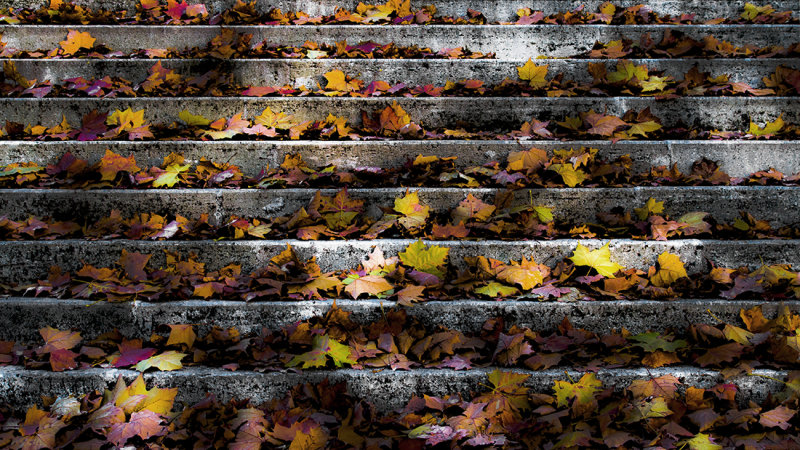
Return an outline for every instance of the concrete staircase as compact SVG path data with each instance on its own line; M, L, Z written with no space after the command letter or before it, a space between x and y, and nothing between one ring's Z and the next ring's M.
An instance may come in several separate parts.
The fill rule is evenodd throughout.
M309 39L322 42L371 40L437 48L466 47L474 51L496 53L496 60L235 60L225 63L239 84L314 85L333 68L368 81L378 79L416 85L475 77L491 84L516 75L515 68L540 55L562 58L588 51L595 42L662 34L669 27L699 39L708 34L737 44L788 45L800 40L800 25L706 25L640 26L636 25L308 26L231 26L238 32L254 34L253 40L298 45ZM487 128L528 120L533 116L543 120L592 109L612 114L647 108L669 123L699 123L711 128L746 129L749 120L800 122L800 104L795 97L693 97L658 101L653 98L204 98L89 99L85 98L0 99L1 118L7 121L56 125L63 115L73 124L91 110L146 109L149 121L171 122L185 109L209 117L257 114L266 107L293 113L298 119L321 119L330 112L358 123L361 110L377 110L397 101L412 117L433 128L463 121ZM716 161L733 177L773 167L788 174L800 171L800 144L795 141L635 141L631 142L395 141L330 142L296 141L231 142L169 141L39 142L1 140L0 166L21 161L52 163L66 151L95 162L109 149L123 155L134 154L141 165L158 165L169 152L182 153L190 163L203 158L237 164L252 176L266 165L277 166L287 154L300 153L309 164L394 167L419 154L458 157L458 165L483 164L524 148L596 147L606 159L630 153L635 171L674 163L683 171L702 156ZM292 302L175 301L90 304L84 300L0 297L0 339L36 340L39 327L75 328L88 338L117 327L128 336L148 337L158 325L171 323L234 326L245 332L278 327L326 312L332 300ZM291 244L303 258L316 256L323 272L354 267L377 245L392 256L412 242L407 240L347 241L124 241L42 240L0 242L0 281L31 282L44 277L52 264L75 271L85 263L102 266L114 263L122 249L152 254L156 266L165 249L196 254L212 269L235 261L247 272L263 264ZM763 303L755 299L738 301L682 299L674 301L562 302L461 300L418 304L408 311L430 325L440 324L466 332L479 330L484 320L497 316L537 330L551 330L566 316L577 326L596 331L626 328L635 332L680 327L708 319L707 309L723 320L737 320L739 309ZM315 189L257 190L184 189L166 190L106 190L10 189L0 194L0 214L18 219L36 216L101 218L115 208L124 214L170 212L193 218L207 212L216 221L234 215L247 217L287 214L312 199ZM284 373L231 372L212 368L194 368L171 372L149 372L144 377L151 385L179 387L178 401L193 402L212 391L221 398L250 398L259 401L280 396L293 384L325 378L348 381L351 391L386 410L400 406L413 395L469 392L485 380L487 371L414 370L407 372L339 370ZM797 224L800 190L789 187L646 187L638 188L573 188L520 191L517 201L551 205L561 218L583 222L614 206L634 207L654 196L674 215L699 209L730 221L743 209L776 225ZM710 261L727 268L772 263L800 265L800 240L766 241L673 240L661 242L618 239L611 242L612 258L625 266L647 269L665 249L680 256L690 273L706 270ZM220 31L218 26L110 26L0 25L7 46L30 50L56 47L69 30L89 31L98 41L124 53L150 47L202 47ZM120 373L130 380L138 373L110 368L55 373L0 366L0 399L25 408L43 396L81 393L111 385ZM16 61L18 70L28 78L59 80L79 76L117 75L142 80L154 61L129 59L90 60L31 59ZM508 261L524 255L548 264L570 255L579 240L547 241L450 241L437 244L451 248L450 260L459 265L465 256L482 255ZM703 71L732 74L732 80L757 84L780 64L800 69L797 59L636 60L678 76L696 64ZM512 21L517 8L529 6L546 11L568 10L583 2L592 11L601 2L549 0L540 2L447 0L436 4L441 14L461 15L470 7L485 13L489 21ZM672 373L688 384L711 386L723 379L717 372L690 367L656 369L606 369L598 374L606 385L621 386L633 379ZM651 1L650 6L661 14L697 12L699 19L739 15L744 1ZM489 199L496 189L418 188L433 210L447 210L470 193ZM736 378L744 398L759 400L782 386L762 376ZM338 305L363 320L379 317L383 306L379 300L338 300ZM316 14L333 12L340 2L321 0L312 2L278 1L270 6ZM405 188L353 189L349 193L377 205L389 205ZM563 72L575 79L587 78L587 60L568 59L548 60L552 72ZM530 372L529 386L548 393L554 380L566 377L562 370ZM162 64L183 74L198 74L205 61L166 59ZM110 0L91 4L120 9L134 9L132 1ZM776 9L800 12L797 1L772 1ZM222 10L235 2L216 0L207 6ZM781 371L759 370L775 379L786 376ZM602 246L602 240L581 240L592 249ZM778 306L769 303L764 313L773 314ZM800 302L788 301L791 309L800 311ZM0 6L24 3L6 0Z

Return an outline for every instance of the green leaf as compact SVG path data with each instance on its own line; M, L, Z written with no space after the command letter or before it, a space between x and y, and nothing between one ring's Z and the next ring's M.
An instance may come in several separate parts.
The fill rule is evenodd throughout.
M437 246L427 246L419 240L408 246L404 252L400 252L399 255L402 263L419 271L428 273L436 276L442 280L445 274L441 267L445 265L449 252L448 248Z

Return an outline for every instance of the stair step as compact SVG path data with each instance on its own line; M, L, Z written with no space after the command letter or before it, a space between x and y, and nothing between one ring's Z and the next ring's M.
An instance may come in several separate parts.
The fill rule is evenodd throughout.
M721 41L728 41L738 46L753 45L761 47L771 45L788 46L797 42L800 25L521 25L433 25L419 26L397 25L301 25L297 26L227 26L240 34L252 34L252 44L268 40L268 44L300 46L307 41L330 44L344 40L352 44L367 41L382 43L392 42L398 45L428 47L436 51L446 48L464 47L472 51L487 53L492 52L500 59L520 60L539 56L568 57L590 51L597 41L605 42L626 38L637 42L648 33L655 41L660 41L665 30L679 31L694 39L700 40L709 34ZM74 25L0 25L0 33L9 48L30 51L57 48L71 30L90 33L97 40L96 45L102 44L127 54L142 49L186 48L203 47L220 33L220 26Z
M247 218L264 218L290 215L309 204L317 192L327 196L334 196L338 189L240 189L178 189L166 190L152 189L138 190L106 189L89 191L60 189L4 189L0 198L0 211L13 220L24 220L32 216L91 223L107 216L114 210L120 211L124 219L140 213L177 214L194 220L206 212L210 223L215 226L224 225L232 215ZM800 205L800 189L792 187L759 186L677 187L522 189L514 191L514 205L532 204L551 207L556 220L578 224L597 221L596 214L619 206L631 212L651 198L664 202L664 212L674 218L690 212L700 211L709 213L718 222L730 223L744 210L759 220L768 220L773 227L796 224L796 216L786 213ZM448 213L470 194L489 203L504 189L422 188L387 188L383 189L348 189L351 198L365 200L366 213L377 220L382 214L380 207L393 207L395 199L403 196L408 191L417 192L422 203L430 207L432 213Z
M58 125L64 116L74 126L78 126L83 116L95 109L102 111L123 110L127 108L144 109L146 122L168 124L178 120L179 113L184 110L215 120L220 116L227 117L240 113L246 118L252 118L269 106L273 112L282 112L293 115L295 121L322 120L329 114L347 118L348 123L361 123L361 110L370 112L382 110L396 102L409 114L412 120L429 128L454 127L461 122L491 130L501 126L505 132L519 128L523 122L531 119L560 121L579 112L592 110L610 115L620 116L629 110L640 111L647 108L667 126L675 126L680 122L727 130L747 130L750 120L757 122L772 121L782 115L783 120L792 123L800 122L800 104L795 97L685 97L663 100L629 97L589 98L567 97L549 98L499 97L464 98L334 98L316 97L270 98L228 97L224 98L202 97L177 97L171 98L92 99L86 98L0 99L0 110L6 111L5 120L27 124Z
M378 246L388 257L403 251L415 240L396 239L353 241L308 241L290 240L268 241L91 241L66 239L54 241L0 241L0 282L31 282L46 277L50 266L56 265L67 271L78 271L85 263L100 267L108 267L117 262L123 249L152 255L149 265L156 268L164 265L164 250L187 256L193 253L199 255L197 261L206 263L206 270L214 270L231 263L241 264L243 274L267 265L268 261L291 245L301 259L315 257L323 272L354 269L367 257L373 247ZM758 267L764 264L798 264L797 256L800 251L800 240L764 240L730 241L691 239L668 241L637 241L625 239L610 240L611 259L625 267L645 270L656 262L657 256L665 251L678 255L685 264L688 274L709 270L709 260L718 266L733 268L743 266ZM484 256L504 261L519 260L524 256L549 266L571 255L579 243L591 249L599 248L608 241L591 239L581 240L562 239L551 241L424 241L429 245L437 245L449 248L449 261L456 267L462 267L464 256Z
M599 149L598 158L611 160L628 153L632 159L634 172L644 172L655 166L676 166L684 173L690 172L693 161L705 158L718 162L722 170L734 177L743 177L771 167L788 174L800 172L800 144L796 141L697 141L679 140L611 142L607 141L585 140L566 142L542 141L465 141L461 140L443 141L298 141L229 142L224 141L136 142L126 141L60 142L0 141L0 165L31 161L42 165L55 164L67 151L94 164L102 157L106 149L125 156L133 154L140 167L160 166L166 156L173 152L184 155L187 163L195 164L203 157L215 162L227 162L239 166L247 176L256 176L265 166L278 167L288 154L300 154L309 166L319 168L332 164L343 169L371 166L385 168L399 167L418 155L446 157L456 156L455 165L460 168L482 165L491 161L506 162L508 154L535 147L548 150L587 147Z
M512 21L517 20L516 11L526 7L549 14L570 11L584 5L584 11L595 12L605 0L539 0L534 4L525 0L495 0L489 3L482 3L466 0L440 0L433 3L436 7L438 16L448 16L457 17L464 16L469 8L475 9L483 14L489 22ZM722 17L736 18L742 13L746 0L658 0L647 2L648 7L661 15L669 14L675 16L691 13L696 14L696 20L707 20ZM311 1L289 0L273 0L255 6L258 11L267 12L272 8L278 8L285 12L303 11L311 16L332 15L340 8L355 10L357 2L343 2L339 0L317 0ZM115 11L124 10L135 11L138 0L83 0L74 3ZM211 0L198 3L205 3L210 14L218 13L235 5L236 0ZM27 0L3 0L0 4L0 8L31 8L41 6L44 2L31 2ZM777 11L800 11L796 2L791 0L773 0L769 2ZM639 4L639 0L619 0L612 3L618 6L627 7ZM430 3L426 1L414 0L411 4L412 11Z
M134 301L123 303L98 302L76 299L9 297L0 300L8 324L0 330L0 339L24 342L42 342L38 330L45 327L79 330L84 339L91 339L117 328L125 337L147 339L160 325L177 324L196 324L197 332L206 333L214 326L224 328L234 327L243 334L258 333L261 329L276 330L297 322L324 315L333 306L334 300L248 302L215 300L167 300L159 302ZM624 328L635 334L648 331L685 330L694 323L740 323L739 310L760 306L766 317L775 317L784 306L795 312L800 310L800 301L766 302L762 300L682 299L667 301L639 300L591 301L569 301L569 295L565 295L557 302L544 302L524 300L477 300L429 301L405 309L409 316L417 318L427 327L441 326L464 333L478 333L488 319L503 318L508 327L515 325L539 332L554 331L566 317L574 327L603 334ZM336 299L335 303L341 309L352 313L351 319L360 323L369 323L380 319L394 303L374 299L358 300Z
M293 385L306 382L317 383L327 379L333 382L347 381L350 394L374 403L380 412L386 412L402 407L413 396L431 395L436 396L482 390L493 368L456 371L445 369L417 369L409 371L379 371L344 369L318 371L258 373L197 367L171 372L145 373L144 378L149 386L178 388L177 403L193 404L203 399L207 392L213 392L223 403L232 398L249 399L256 404L283 397ZM116 369L90 369L61 372L29 370L9 366L0 368L0 400L22 409L40 402L40 396L61 396L81 394L110 388L120 375L130 384L139 372ZM686 385L702 388L711 388L722 382L738 385L737 400L745 405L748 400L760 402L766 399L769 392L776 392L785 388L779 380L787 377L787 372L763 369L754 370L752 374L760 376L745 375L726 380L717 371L679 366L653 369L600 369L595 373L605 386L621 391L633 381L667 375L673 375ZM535 392L551 394L555 380L579 379L585 373L572 369L555 369L536 371L513 369L514 373L529 375L524 385Z
M443 86L446 82L467 79L481 80L487 85L498 84L507 78L514 80L518 77L517 68L523 65L526 60L512 61L459 59L455 60L435 59L371 59L362 60L330 59L315 60L301 59L237 59L224 61L195 59L168 59L159 61L163 67L186 76L197 76L209 70L217 70L224 74L233 73L235 81L243 86L305 86L310 89L317 89L319 85L326 85L323 75L333 70L339 70L366 83L378 80L410 86L433 84ZM54 83L75 77L94 78L117 76L136 83L144 81L155 63L151 60L113 59L101 60L71 59L12 59L20 73L28 79L49 80ZM712 76L729 75L730 81L747 83L754 87L763 86L762 78L770 76L780 65L800 70L800 58L690 59L629 59L634 64L647 66L650 72L661 71L677 80L682 80L687 72L695 66L701 72L709 72ZM612 72L621 60L611 59L560 60L533 61L539 65L549 65L548 78L564 73L564 80L574 80L581 83L591 83L593 79L588 70L590 64L603 64Z

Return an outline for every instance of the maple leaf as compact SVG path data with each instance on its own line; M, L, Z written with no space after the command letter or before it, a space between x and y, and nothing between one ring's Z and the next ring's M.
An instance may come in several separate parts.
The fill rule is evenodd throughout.
M747 134L759 137L762 136L769 136L774 135L778 133L784 128L785 124L781 116L776 119L777 120L771 122L767 122L763 128L757 124L751 121L749 127Z
M647 352L654 352L660 350L670 352L674 352L677 350L688 346L687 341L679 339L678 340L670 341L666 339L657 332L647 332L632 336L627 339L638 343L633 345L635 345L640 347Z
M426 246L420 239L407 247L405 251L398 253L402 263L419 271L434 275L440 279L444 279L444 273L440 267L445 266L449 252L449 248L442 247L434 245L430 246Z
M503 267L496 277L501 280L510 283L517 284L525 290L529 290L543 283L545 275L542 270L542 267L533 261L524 257L520 263L513 262L509 265Z
M411 192L400 198L396 198L394 204L394 210L403 215L403 217L399 218L398 222L407 229L411 229L424 226L426 221L429 216L430 207L426 205L421 205L419 199L417 192Z
M608 137L612 135L617 128L627 125L627 123L621 119L615 116L608 116L591 111L586 117L584 121L592 127L586 132L593 134Z
M666 251L658 256L658 262L659 270L650 279L652 284L659 287L667 287L674 283L677 279L687 277L687 273L684 265L679 256Z
M141 127L145 125L144 116L145 109L134 111L129 107L122 111L116 110L106 119L106 123L113 126L116 125L118 132L131 131Z
M73 55L82 49L92 49L96 40L87 32L81 32L70 30L65 41L58 42L63 51L65 56Z
M129 252L123 248L120 258L118 262L124 269L127 277L134 281L140 281L148 279L145 270L145 268L151 256L151 255L142 254L137 252Z
M570 187L574 187L582 183L586 180L586 173L579 169L574 168L572 164L552 164L546 169L556 172L561 176L564 183L565 184Z
M348 82L344 73L339 70L334 70L323 74L327 81L325 89L329 91L336 91L351 92L359 89L359 83L355 81Z
M171 331L166 345L176 345L185 344L189 348L191 348L195 342L196 336L192 325L169 325Z
M318 290L326 291L334 289L338 293L343 283L336 276L320 276L303 285L297 286L292 286L288 288L289 293L299 293L307 297L312 297L321 299L322 297Z
M528 81L530 86L534 88L540 88L545 86L548 84L546 77L550 65L539 66L533 63L530 57L527 62L522 66L517 68L518 73L520 80Z
M592 412L597 407L597 402L595 397L600 391L602 387L602 382L592 373L585 373L578 382L572 383L567 381L559 380L555 381L554 386L554 390L556 394L557 406L561 407L569 405L572 399L572 409L574 417L584 416Z
M495 206L487 204L469 193L466 199L462 200L457 207L451 213L454 222L459 223L469 219L473 219L484 222L488 220L496 209Z
M595 269L597 273L605 277L613 278L616 272L624 269L624 267L611 261L611 255L609 246L610 242L599 249L591 251L586 247L581 244L578 245L570 258L576 266L587 266Z
M797 412L785 406L781 405L769 411L764 412L760 414L759 423L763 426L768 428L775 427L780 428L783 430L788 430L792 425L788 422Z
M336 367L343 367L344 364L354 365L358 362L352 355L350 347L340 343L326 335L317 335L313 337L312 350L303 354L295 356L287 365L289 367L294 367L302 364L302 368L317 367L322 367L326 365L328 356L332 359Z
M135 369L141 372L148 370L150 368L154 367L162 371L171 371L181 369L183 366L181 362L182 359L188 355L171 350L158 355L153 356L136 364Z
M178 388L157 388L147 389L142 374L140 374L129 386L125 386L125 384L121 377L119 378L116 386L113 391L106 391L106 398L115 405L123 408L124 412L129 414L133 412L146 410L161 415L168 415L172 409Z
M661 129L662 125L652 120L633 124L631 126L627 131L630 136L639 135L646 138L649 133L657 131Z
M515 287L504 285L500 283L494 282L490 283L474 290L476 294L484 295L493 298L497 298L506 297L519 294L519 290Z
M123 447L131 437L137 436L143 439L147 439L153 436L160 435L166 431L166 427L162 425L162 418L157 414L148 410L133 412L129 421L124 423L119 423L112 425L106 437L108 441L118 447Z
M268 128L275 128L281 130L287 130L298 124L293 121L293 116L281 112L277 113L273 113L269 106L262 111L262 113L254 118L255 124L262 125Z
M628 388L635 398L642 398L654 396L664 397L670 399L675 398L678 391L678 386L681 384L678 378L671 374L644 380L634 380Z
M356 300L362 293L366 293L369 296L377 296L382 293L394 288L384 277L376 275L368 275L353 279L345 288L345 291L351 295Z
M107 113L100 113L96 110L94 110L82 117L82 125L79 134L76 139L79 141L89 141L97 139L98 136L105 133L109 130L105 124L107 117Z
M424 291L425 287L417 285L410 285L397 292L397 296L398 298L397 303L402 306L411 306L413 303L422 301L422 295Z
M395 100L391 106L381 111L379 121L381 131L399 132L407 125L411 123L410 117Z
M101 175L101 181L113 181L119 172L126 172L130 174L134 174L140 172L141 169L136 165L135 159L133 154L126 158L114 153L107 149L105 154L101 159L99 163L99 171Z
M212 121L206 118L201 115L195 115L191 113L187 110L182 110L179 114L179 119L186 123L187 125L192 126L202 126L200 127L208 126Z
M524 171L529 174L534 173L545 165L549 160L546 150L536 148L532 148L529 150L510 153L507 159L507 169L511 171Z
M40 334L45 341L45 345L38 350L41 354L52 352L58 350L65 350L72 349L80 343L82 339L80 333L67 330L60 330L50 327L46 327L39 330Z
M720 450L723 448L721 445L715 444L709 435L701 433L699 433L690 439L682 441L677 444L680 446L688 446L688 450Z
M180 179L180 174L187 172L192 167L188 164L184 165L173 163L166 167L166 168L163 172L159 174L153 182L152 186L156 188L161 187L173 187Z
M644 81L648 79L648 70L646 65L636 66L629 60L622 60L617 63L617 70L607 74L608 81L612 83L623 82L627 82L635 78L640 81Z
M742 328L728 324L726 324L723 331L725 338L739 343L746 346L751 345L751 339L755 336L754 333L748 331Z

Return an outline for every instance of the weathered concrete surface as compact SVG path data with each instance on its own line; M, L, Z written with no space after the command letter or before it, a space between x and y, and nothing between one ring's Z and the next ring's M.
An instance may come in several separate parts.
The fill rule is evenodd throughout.
M356 60L330 59L315 60L299 59L240 59L221 61L194 59L167 59L160 61L163 66L185 76L197 76L209 70L216 70L226 74L233 73L235 81L242 85L288 85L313 89L326 85L324 74L333 70L340 70L350 76L369 82L379 80L411 86L430 84L443 85L448 81L457 81L465 79L478 79L488 85L501 83L505 78L518 79L517 68L526 61L476 60L390 59ZM83 59L14 59L17 69L25 78L56 83L75 77L92 77L117 76L133 82L142 82L149 74L148 70L156 63L152 60L130 59L87 60ZM800 59L764 58L721 59L630 59L634 64L647 66L651 73L660 70L680 81L693 66L714 76L729 75L731 81L747 83L754 87L763 87L762 78L770 75L779 66L800 68ZM593 79L588 70L589 64L603 63L610 71L616 70L618 60L587 60L558 60L536 61L537 65L549 65L548 79L562 73L565 79L589 84Z
M624 25L617 26L599 25L533 25L529 26L509 25L464 26L452 25L408 26L400 25L372 26L303 25L299 26L230 26L239 33L253 34L252 43L267 40L269 44L298 46L309 40L329 44L344 40L352 44L370 40L381 43L393 42L398 45L428 47L434 50L459 47L485 53L494 52L498 58L518 60L536 56L567 57L591 50L596 40L605 42L625 38L637 41L648 33L658 42L666 29L681 31L695 39L701 39L710 34L719 39L740 46L747 44L758 46L777 45L787 46L797 42L800 25ZM183 48L203 47L220 32L220 26L194 26L177 28L173 26L155 26L1 25L0 33L8 47L21 50L55 49L70 30L85 31L97 39L96 44L103 44L114 50L126 53L148 48Z
M323 272L355 268L378 245L388 257L402 251L414 241L401 239L387 239L371 241L301 241L293 240L271 241L129 241L125 240L107 241L64 240L54 241L0 241L0 282L19 282L32 281L45 277L51 265L56 265L67 271L79 270L85 263L97 266L109 266L118 261L122 249L152 254L150 265L157 268L164 264L164 249L185 256L193 253L199 255L197 261L206 263L207 270L220 268L230 263L240 264L244 273L266 265L270 259L291 245L300 258L310 258L314 255ZM685 264L689 274L707 270L710 262L722 267L757 266L764 264L799 264L800 240L764 240L730 241L688 239L671 241L595 240L562 239L553 241L455 241L425 242L450 248L449 256L451 263L458 267L462 266L464 257L485 256L503 261L520 260L523 256L551 266L570 255L579 243L595 250L609 241L612 260L626 267L633 267L645 270L656 262L657 256L666 250L678 255Z
M292 115L298 123L307 120L323 120L330 114L346 118L349 123L361 124L361 110L369 112L378 111L397 102L410 116L412 121L429 128L447 127L456 128L462 123L477 127L481 130L507 132L518 128L532 117L542 121L551 120L559 121L580 112L593 110L619 116L630 110L639 111L649 107L652 113L667 127L682 124L729 130L747 130L750 120L758 123L775 120L781 115L786 122L795 123L800 122L800 101L793 97L683 97L661 100L652 98L622 97L595 98L579 97L541 98L510 97L450 98L358 98L294 97L288 98L212 97L92 99L88 98L1 99L0 106L6 120L27 124L58 125L64 117L74 126L78 126L83 116L94 110L110 112L130 108L137 110L145 109L145 121L168 124L177 120L182 110L202 115L212 120L241 113L245 119L252 119L269 106L273 112L282 112Z
M255 405L277 398L282 398L292 386L303 382L318 383L327 378L332 382L347 382L350 393L357 397L374 403L379 410L385 412L400 408L413 396L431 395L436 396L458 393L482 392L486 390L487 378L494 368L455 371L443 369L420 369L409 371L381 371L342 369L327 371L283 372L261 373L245 371L233 372L207 368L191 368L172 372L152 372L144 375L149 387L178 387L177 404L193 404L203 399L207 392L212 392L222 401L249 398ZM21 369L17 367L0 367L0 401L5 401L22 411L34 404L41 404L41 396L60 396L77 395L108 388L121 376L129 383L139 372L115 369L91 369L56 373ZM652 369L601 369L596 374L606 387L621 391L634 381L672 374L686 387L711 388L722 382L735 384L738 388L737 400L744 405L749 400L761 403L769 394L781 391L784 387L780 380L787 376L787 372L762 369L753 371L753 375L724 380L719 372L689 367L677 367ZM584 372L573 369L553 369L544 371L510 370L531 376L523 383L534 392L551 394L554 382L560 380L579 379Z
M255 176L266 166L277 167L288 154L299 154L312 167L323 167L330 164L347 169L362 167L399 167L421 154L444 157L457 156L456 166L461 168L480 165L493 161L506 162L509 153L536 147L548 150L587 147L599 149L598 159L613 160L622 155L630 155L635 173L648 171L652 166L676 166L683 172L689 172L693 162L702 158L717 161L722 169L732 176L740 178L771 167L788 174L800 172L800 143L793 141L620 141L615 143L595 140L562 142L529 140L525 141L386 141L330 142L318 141L206 142L194 141L172 142L163 141L155 142L105 141L91 142L56 142L0 141L0 166L28 160L42 165L55 164L64 153L69 152L92 163L97 162L107 149L123 155L134 154L139 167L160 166L165 156L172 152L183 154L188 163L196 164L203 157L216 162L227 162L237 165L249 176Z
M514 21L517 17L515 12L521 8L529 7L534 10L540 10L548 14L573 10L581 6L587 11L595 12L604 0L540 0L534 3L523 0L484 0L478 4L465 0L439 0L435 4L439 16L465 16L468 8L477 8L490 21ZM721 17L738 17L742 11L746 0L660 0L647 6L662 15L678 15L692 13L696 14L696 20L706 20ZM272 8L278 8L285 12L294 11L303 11L310 15L327 15L334 14L338 8L354 10L358 2L331 0L304 1L298 0L272 0L264 4L257 4L257 9L265 12ZM73 3L111 10L124 10L133 11L138 3L136 0L78 0ZM0 8L29 8L47 4L40 1L32 2L28 0L1 0ZM235 4L235 0L209 0L203 2L212 14L229 8ZM796 14L799 9L797 2L790 0L774 0L769 2L777 11L792 11ZM638 4L638 0L619 0L614 3L620 6L632 6ZM412 9L419 8L429 3L415 0L412 4Z
M227 189L181 189L113 190L16 189L3 191L0 197L0 215L17 221L33 216L92 223L118 209L126 219L140 213L178 214L188 218L198 218L206 212L212 225L223 225L233 215L240 217L275 217L289 215L308 205L318 191L314 189L231 190ZM557 220L573 223L597 222L597 214L620 206L633 214L633 208L640 207L651 197L664 202L665 213L676 219L687 212L705 211L720 222L732 222L743 209L761 220L769 220L774 227L797 224L797 216L788 212L800 208L800 188L790 187L758 186L664 187L523 189L515 191L512 206L530 204L551 207ZM351 197L364 200L367 216L378 219L383 213L381 208L393 207L395 199L403 196L407 192L417 192L422 202L431 208L431 213L448 213L469 194L493 204L495 196L505 190L489 188L474 189L456 188L382 188L347 190ZM334 196L338 189L319 190L322 195Z
M0 299L0 307L4 312L0 328L0 339L36 343L42 342L38 330L44 327L79 330L84 338L90 339L116 328L126 337L147 339L162 324L195 324L198 332L205 333L215 326L225 328L234 327L243 333L259 333L262 328L273 330L326 313L333 306L334 300L251 302L208 300L167 300L159 303L139 301L120 303L95 302L73 299L31 298L12 297ZM768 302L761 300L697 300L651 301L647 300L599 302L595 301L575 301L577 294L562 297L557 303L525 300L462 300L425 302L406 309L408 314L430 327L442 326L463 332L479 333L484 321L502 316L507 327L518 325L539 332L554 331L565 317L576 327L599 333L606 333L624 328L633 333L671 329L684 330L693 323L716 323L715 317L727 323L740 324L739 311L760 305L765 316L772 319L783 305L800 312L800 301ZM352 313L352 320L363 323L381 320L386 309L394 307L394 301L335 299L338 308Z

